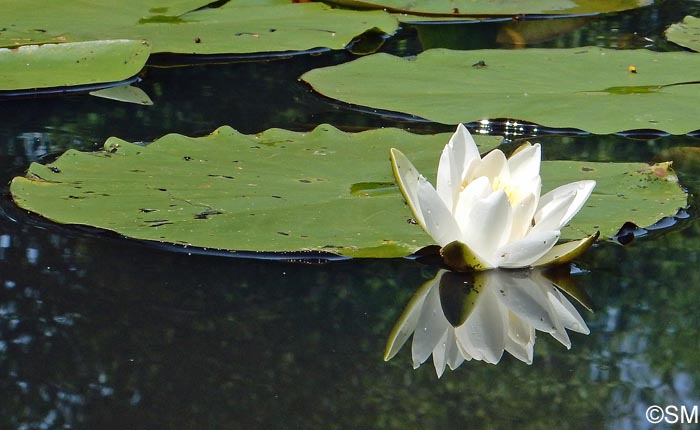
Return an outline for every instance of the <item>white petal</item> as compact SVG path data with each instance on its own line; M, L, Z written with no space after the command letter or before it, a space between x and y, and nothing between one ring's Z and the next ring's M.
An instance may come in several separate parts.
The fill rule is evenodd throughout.
M474 207L470 210L464 224L461 224L463 237L463 242L483 258L491 265L496 251L509 237L513 218L512 208L505 192L499 190L482 199L476 200Z
M394 326L389 336L385 350L384 360L387 361L394 357L402 347L406 341L414 332L420 316L426 296L432 289L438 286L442 276L445 271L441 270L433 279L423 284L414 294Z
M535 176L539 176L540 172L541 156L541 148L539 143L532 145L528 144L524 145L508 159L508 163L511 177L513 181L521 181Z
M534 349L534 345L520 345L514 342L511 338L507 338L505 347L506 351L519 360L529 365L533 364Z
M452 146L449 144L444 148L440 158L437 174L436 191L447 207L452 211L461 182L461 170L455 166L464 162L456 158L463 158L463 153L460 154L453 150Z
M447 343L448 336L451 330L447 329L444 334L436 346L432 353L433 357L433 364L437 375L439 379L444 372L446 365Z
M475 206L478 200L482 199L488 196L492 191L491 185L487 177L482 176L477 178L468 184L459 194L456 206L453 213L459 227L463 232L468 219L468 214Z
M439 288L432 288L428 293L426 297L413 335L412 348L413 368L419 367L431 355L446 331L450 325L443 313L440 300L439 292Z
M436 190L445 203L447 207L452 210L463 179L469 165L475 160L480 160L480 155L477 147L471 135L463 124L459 124L455 132L442 152L438 168Z
M508 335L512 340L514 342L522 346L525 346L534 342L534 327L514 313L509 311L508 326Z
M532 224L532 220L537 206L537 200L534 194L529 193L517 203L513 207L513 221L509 241L516 241L524 238L530 229Z
M479 166L477 166L472 174L472 177L485 176L489 178L493 184L495 177L501 177L502 181L508 183L510 180L510 175L508 167L508 163L506 158L502 151L495 149L487 154L482 160Z
M528 364L532 364L533 360L535 336L535 329L514 313L509 312L509 321L508 336L506 340L506 351L518 359Z
M482 360L481 353L474 348L469 339L468 333L463 325L459 327L454 329L457 342L457 346L461 355L468 361L470 361L473 359L478 360Z
M578 212L583 206L592 192L596 184L596 182L592 180L584 180L561 186L549 192L541 197L539 205L539 209L543 207L553 200L562 195L566 195L573 190L576 192L576 196L561 221L561 227L567 224Z
M453 370L460 366L464 362L465 358L461 353L458 346L454 328L450 328L448 331L448 335L446 340L447 344L447 354L446 352L447 360L447 365Z
M531 265L538 260L554 246L560 237L560 231L548 231L544 232L532 232L522 239L507 244L499 248L495 255L497 267L508 268L523 268Z
M532 233L556 230L560 230L563 226L562 222L569 208L576 197L575 191L571 191L554 199L538 209L534 216L534 225L531 231Z
M471 159L479 159L481 158L479 150L473 138L466 127L461 123L457 127L457 129L451 138L450 143L456 146L459 145L463 146L465 149L465 160L468 161Z
M480 354L483 360L492 364L497 364L500 360L505 349L506 329L506 316L505 309L502 309L496 296L494 288L488 287L483 291L472 312L465 323L465 324L456 329L458 337L462 331L462 336L468 336L469 342Z
M417 222L423 227L425 224L419 202L417 191L420 174L413 164L405 156L402 152L395 148L391 148L390 152L390 156L393 172L398 186Z
M520 180L517 184L517 191L519 195L524 196L531 194L535 195L536 203L535 207L537 208L539 204L541 189L541 177L538 175L528 179Z
M455 328L455 333L457 340L457 344L460 350L460 353L468 360L476 360L483 361L484 359L482 351L478 350L473 344L467 328L464 324L462 326Z
M564 327L570 330L585 334L589 334L590 330L581 316L572 304L559 290L554 287L551 287L549 294L550 301L554 310L561 320Z
M451 212L446 206L433 187L425 178L421 176L418 181L417 190L417 195L423 219L423 227L438 245L443 246L453 241L461 239L461 232Z
M555 327L550 331L550 335L557 340L568 349L572 348L571 347L571 342L569 336L564 327L561 321L557 318L554 319Z
M541 331L549 332L554 331L556 315L552 312L546 292L539 284L545 279L531 277L527 271L522 271L515 272L499 270L494 270L489 273L488 283L499 290L499 299L508 310L522 319L531 326Z
M550 315L553 325L548 329L544 329L543 331L549 332L551 336L558 340L563 345L569 350L571 347L571 341L565 328L561 317L557 312L551 298L549 291L555 288L548 282L543 281L537 278L532 279L537 281L540 292L546 297L548 313Z

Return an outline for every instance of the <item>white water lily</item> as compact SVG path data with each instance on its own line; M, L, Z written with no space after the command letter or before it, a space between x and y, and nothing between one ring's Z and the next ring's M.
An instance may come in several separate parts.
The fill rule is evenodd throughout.
M524 144L508 158L498 149L491 151L482 159L472 137L461 123L443 151L439 162L436 188L431 185L399 150L391 148L392 165L397 182L416 220L431 237L442 247L441 253L446 264L455 270L485 270L495 268L519 268L565 262L579 255L595 241L597 234L579 241L556 245L561 235L561 230L579 211L590 195L595 185L595 181L587 180L565 184L540 197L541 185L540 173L541 155L540 145Z
M466 360L478 360L497 365L505 351L527 364L532 364L536 330L548 333L569 349L571 342L566 329L589 335L589 329L574 306L539 269L519 271L494 270L478 272L470 279L469 275L441 270L434 279L425 283L414 295L396 324L389 338L385 354L385 360L392 359L412 334L412 356L414 369L418 367L432 355L435 369L439 378L447 367L454 370ZM470 288L464 288L465 283L470 284Z

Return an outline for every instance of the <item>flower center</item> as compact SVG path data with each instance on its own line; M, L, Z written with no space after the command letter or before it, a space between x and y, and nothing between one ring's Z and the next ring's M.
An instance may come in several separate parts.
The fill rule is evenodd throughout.
M524 196L518 184L515 184L510 181L504 181L500 176L496 176L492 182L492 189L495 191L500 190L504 191L508 198L511 206L515 206Z
M499 176L497 176L490 181L492 190L496 191L500 190L504 191L511 205L514 206L524 198L526 193L523 192L520 184L514 184L513 182L504 180ZM460 192L464 190L475 178L470 181L469 179L464 179L461 184L460 188Z

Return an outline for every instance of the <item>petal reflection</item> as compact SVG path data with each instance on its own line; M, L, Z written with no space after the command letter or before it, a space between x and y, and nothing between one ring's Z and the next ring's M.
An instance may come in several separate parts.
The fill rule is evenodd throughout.
M441 271L416 292L394 327L387 343L385 360L390 360L413 333L412 356L414 368L420 367L432 354L435 369L439 378L447 367L454 370L466 360L479 360L494 364L499 363L505 350L519 360L529 364L533 363L535 336L536 330L548 333L568 349L572 346L567 330L585 334L590 332L584 320L562 290L568 293L590 310L590 301L584 291L576 287L568 271L554 273L545 269L538 268L525 270L492 270L467 274L447 271Z

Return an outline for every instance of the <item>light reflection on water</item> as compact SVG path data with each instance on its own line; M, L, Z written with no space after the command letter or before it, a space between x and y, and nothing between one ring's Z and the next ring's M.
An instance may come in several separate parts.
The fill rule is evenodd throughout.
M388 363L382 358L387 336L419 284L430 285L436 269L408 260L334 262L318 266L169 252L113 237L39 221L13 207L5 194L0 219L0 428L384 428L553 428L649 429L643 414L648 404L698 404L700 315L694 310L700 291L700 226L693 206L687 219L639 238L626 247L603 242L582 258L575 282L592 295L596 313L582 315L591 335L571 334L571 351L544 335L533 348L531 367L504 353L497 367L471 361L437 379L430 365L413 370L411 348L404 348ZM422 132L450 131L448 127L401 118L379 117L329 104L294 80L308 69L350 60L350 54L340 53L277 62L203 66L178 69L149 69L141 85L154 100L155 107L124 105L83 95L0 103L4 121L0 126L0 159L4 184L34 161L43 161L69 148L92 150L110 135L147 142L170 131L203 136L224 123L250 134L273 126L306 130L323 121L352 130L392 125ZM664 26L698 4L669 1L663 8L603 18L538 46L641 43L650 36L657 48L666 48L659 35ZM681 136L638 141L619 136L544 136L539 139L553 157L597 160L648 160L678 146L697 146L697 139ZM414 29L404 29L405 44L390 39L384 49L409 56L419 48ZM682 160L681 181L693 192L697 191L697 162ZM511 125L513 139L531 132L520 123ZM629 38L636 31L646 36Z

